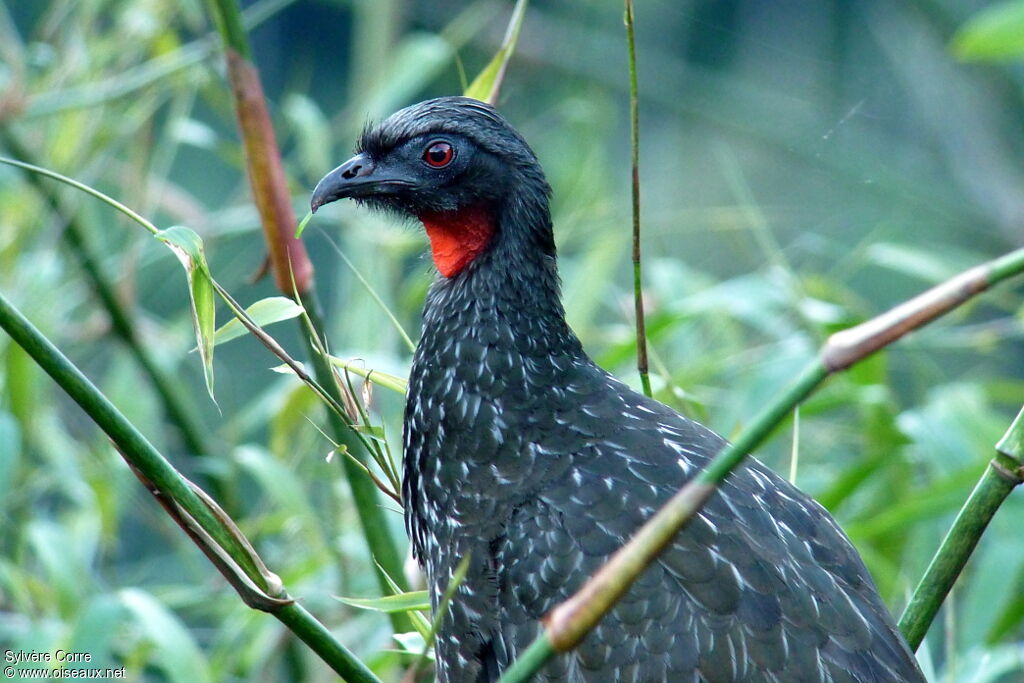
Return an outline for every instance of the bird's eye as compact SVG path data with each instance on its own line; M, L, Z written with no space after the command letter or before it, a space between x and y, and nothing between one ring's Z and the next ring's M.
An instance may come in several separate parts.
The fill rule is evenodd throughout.
M455 155L454 149L450 143L442 141L436 141L429 144L424 151L422 158L428 165L434 168L442 168L448 165L453 159Z

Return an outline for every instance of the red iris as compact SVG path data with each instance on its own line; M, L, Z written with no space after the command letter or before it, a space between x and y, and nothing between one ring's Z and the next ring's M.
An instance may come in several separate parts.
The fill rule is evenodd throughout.
M437 168L442 168L448 165L454 157L454 150L451 144L443 141L436 141L427 146L422 157L425 162L432 167Z

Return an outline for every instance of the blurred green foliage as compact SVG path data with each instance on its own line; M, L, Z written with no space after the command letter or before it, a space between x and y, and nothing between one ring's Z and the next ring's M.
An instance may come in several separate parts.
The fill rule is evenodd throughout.
M1020 244L1024 233L1024 69L1019 38L1020 1L989 8L972 1L774 3L702 0L637 5L645 278L653 379L658 397L729 436L785 383L830 332L875 314L938 281ZM324 417L315 399L250 337L219 346L215 363L218 410L206 394L193 336L184 275L170 253L108 207L61 187L59 213L14 168L0 171L0 286L188 476L218 486L222 501L289 589L386 678L400 675L386 618L333 599L375 596L376 586L341 470L316 426ZM0 336L0 649L89 651L99 666L124 663L135 680L330 680L331 673L275 621L247 609L142 489L104 438L6 336ZM113 195L164 228L181 223L202 234L213 274L245 305L276 293L266 279L252 282L263 260L262 240L245 178L217 41L200 0L10 0L0 3L0 124L43 164ZM1024 397L1024 315L1019 284L995 291L839 378L801 409L796 481L830 508L854 539L894 611L900 608ZM533 2L498 105L534 146L551 180L566 304L572 324L599 363L636 383L629 264L629 128L622 9L617 3ZM496 53L512 6L504 2L262 0L249 6L255 60L262 71L300 216L316 178L344 159L365 121L427 96L454 93ZM413 337L432 269L421 232L347 205L326 209L305 232L327 307L333 355L404 377L410 352L388 317L353 272L355 267ZM921 652L935 680L1024 680L1024 548L1017 529L1024 506L1018 492L998 515ZM131 354L115 339L66 234L72 215L82 224L87 248L132 313L135 332L184 394L209 446L208 458L189 454ZM378 387L370 402L394 446L400 434L401 397ZM790 470L791 433L780 433L759 455L782 473ZM297 356L301 347L293 325L269 328ZM398 511L392 515L396 537L404 538Z

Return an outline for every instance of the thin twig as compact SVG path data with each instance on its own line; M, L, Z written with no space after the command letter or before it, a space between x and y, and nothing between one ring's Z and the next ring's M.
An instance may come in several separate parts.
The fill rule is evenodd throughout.
M631 160L632 174L632 252L635 325L636 329L637 365L644 394L649 397L653 395L649 375L649 368L642 283L640 208L639 150L639 123L638 82L636 60L634 15L632 0L625 0L625 22L627 38L630 86Z
M424 649L414 664L410 672L412 681L426 661L428 652L433 643L447 613L447 608L465 577L472 559L472 554L465 554L452 574L440 601L436 609L427 635L424 639Z

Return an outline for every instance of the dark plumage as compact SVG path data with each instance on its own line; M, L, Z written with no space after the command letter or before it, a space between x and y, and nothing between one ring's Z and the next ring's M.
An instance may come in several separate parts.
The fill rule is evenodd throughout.
M638 394L593 364L566 323L560 298L548 201L550 191L534 154L518 133L490 106L464 98L441 98L408 107L363 133L357 156L325 177L314 192L313 207L347 196L422 219L441 273L427 296L422 335L414 357L406 405L404 503L415 555L425 567L435 608L461 558L471 556L469 571L449 607L435 645L440 681L493 681L538 634L540 617L571 594L662 504L725 444L721 437L658 402ZM855 550L830 516L819 505L754 459L737 471L577 650L554 660L543 672L550 681L917 681L924 680Z

